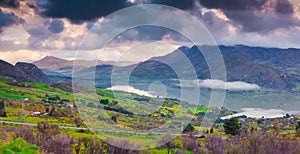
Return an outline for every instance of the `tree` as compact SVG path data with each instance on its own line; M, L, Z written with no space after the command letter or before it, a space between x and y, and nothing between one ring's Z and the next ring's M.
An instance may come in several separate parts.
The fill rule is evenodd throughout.
M112 116L111 119L115 122L117 122L117 116Z
M50 124L46 121L41 121L43 122L38 123L37 128L38 128L38 132L44 134L45 134L49 136L54 136L60 134L60 130L58 125L54 125Z
M189 150L193 151L196 150L196 151L199 150L200 146L200 144L199 140L195 135L198 133L194 132L189 132L187 136L183 136L181 137L182 143L183 148Z
M91 139L81 139L86 142L83 144L85 145L85 149L84 153L93 154L102 154L103 149L102 148L99 142L98 142L93 138Z
M298 123L296 127L296 134L294 134L298 137L300 137L300 121L298 121Z
M1 99L0 104L0 109L4 109L5 107L5 105L3 101Z
M235 118L226 119L223 126L225 130L226 135L227 134L236 135L238 134L241 127L242 127L240 122L239 122L238 118L235 117Z
M210 132L211 135L214 131L213 127L211 127Z
M74 119L74 123L75 123L77 127L80 127L83 123L82 119L80 117L76 116Z
M30 126L26 125L22 126L24 127L16 128L16 136L17 138L21 138L25 140L27 142L31 144L35 144L36 143L36 139L34 135L34 128Z
M195 130L194 126L193 126L190 122L184 130L183 133L186 133L191 132Z
M272 123L274 131L278 134L280 133L280 127L278 119L275 119L273 123Z
M5 110L5 105L3 101L0 101L0 116L2 117L6 117L7 116Z
M71 139L66 135L60 134L61 135L52 136L46 141L48 142L43 141L43 145L42 146L43 150L47 151L47 153L60 154L69 154L73 153L72 148L73 140Z
M101 104L105 104L105 105L109 104L109 100L107 99L101 99L100 102Z
M171 152L171 148L172 150L175 146L174 138L173 137L171 133L167 133L160 139L159 139L157 143L159 149L160 148L165 148L165 146L168 150L168 154L172 153Z

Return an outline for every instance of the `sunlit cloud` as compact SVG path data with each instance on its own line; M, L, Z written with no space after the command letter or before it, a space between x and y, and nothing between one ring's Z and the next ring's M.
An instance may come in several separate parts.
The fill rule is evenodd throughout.
M46 56L48 54L45 52L41 52L26 50L19 50L17 51L13 51L1 52L0 57L0 59L4 60L12 64L14 64L21 61L26 62L32 62L42 58Z

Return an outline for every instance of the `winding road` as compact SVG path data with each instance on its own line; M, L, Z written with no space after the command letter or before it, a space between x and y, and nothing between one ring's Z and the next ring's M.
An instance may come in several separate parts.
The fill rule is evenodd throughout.
M92 129L84 127L65 126L60 126L58 127L62 129L66 129L83 130L90 130L102 132L120 133L134 134L149 135L165 135L165 133L156 132L142 131L135 131L121 130L105 129ZM24 125L37 126L37 124L32 123L20 122L8 121L0 120L0 123L12 124L19 125ZM174 136L185 136L188 134L179 133L181 134L175 133L171 135ZM201 136L199 135L194 135L197 136Z

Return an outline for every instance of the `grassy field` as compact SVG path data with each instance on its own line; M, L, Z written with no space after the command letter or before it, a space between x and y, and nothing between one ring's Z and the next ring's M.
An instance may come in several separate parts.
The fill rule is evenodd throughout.
M38 83L24 82L16 83L5 80L0 80L0 101L4 101L5 107L6 117L0 116L0 120L16 122L23 122L34 124L40 124L46 121L51 125L66 126L71 126L71 128L61 127L60 132L77 142L84 139L84 144L78 143L82 149L87 149L88 142L94 139L101 145L105 145L104 141L112 139L129 144L140 145L142 149L148 149L145 151L154 154L169 153L174 153L179 150L192 154L193 150L184 149L184 136L176 136L174 139L175 146L170 149L163 147L157 148L158 141L165 136L154 130L157 128L165 134L179 135L189 123L193 126L193 130L201 134L207 134L211 131L211 127L202 127L201 122L205 115L210 120L217 120L212 117L220 117L233 114L234 112L222 107L222 109L213 107L192 105L175 99L162 98L162 99L142 96L135 94L123 92L113 92L109 90L96 88L96 98L90 93L82 93L77 95L76 100L74 100L72 91L70 85L62 83L57 85ZM16 124L0 123L0 126L12 131L5 132L6 140L2 147L15 142L14 137L16 135L15 131L22 126ZM222 130L223 123L219 121L215 123L213 130L214 135L228 138L232 137ZM292 137L296 126L289 126L282 131ZM193 138L203 148L207 143L205 139ZM247 123L249 128L261 129L257 122ZM35 136L40 130L38 125L32 128ZM29 101L23 102L24 111L22 108L22 98L29 98ZM243 97L251 96L256 98L255 94L249 94ZM73 153L77 144L72 144ZM35 112L40 112L40 115L31 115ZM220 112L220 116L214 114Z
M70 85L53 85L49 84L28 82L12 83L10 81L0 80L0 98L4 100L6 108L7 117L0 117L0 120L30 123L37 124L46 120L51 124L62 126L85 127L96 129L120 130L142 130L146 131L156 128L161 128L169 130L183 130L186 124L182 123L182 120L187 121L194 119L201 119L200 115L204 115L209 112L213 112L213 107L190 105L186 103L180 103L180 101L175 99L161 99L148 97L130 93L120 92L115 92L105 89L96 89L98 101L91 99L93 94L87 93L79 94L75 103ZM89 138L95 138L103 140L108 138L127 139L134 144L143 143L143 148L155 147L157 139L161 137L161 135L150 134L115 132L98 131L94 132L87 131L81 132L77 130L67 129L61 129L73 139L78 139L82 137ZM26 116L22 117L22 107L21 98L29 98L30 100L24 103L24 113ZM195 129L199 131L205 131L210 128L204 128L195 124ZM84 123L76 124L76 117L81 117ZM76 105L74 108L67 107L65 102ZM38 111L42 113L38 116L31 116L32 113ZM155 153L155 149L152 151Z

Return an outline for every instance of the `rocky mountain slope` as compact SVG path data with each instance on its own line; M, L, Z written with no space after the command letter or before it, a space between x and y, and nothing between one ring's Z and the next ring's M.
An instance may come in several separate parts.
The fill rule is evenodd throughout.
M20 62L15 65L17 66L14 66L2 60L0 60L0 76L1 78L8 77L12 78L18 81L24 81L43 82L48 82L48 78L38 67L33 64Z

